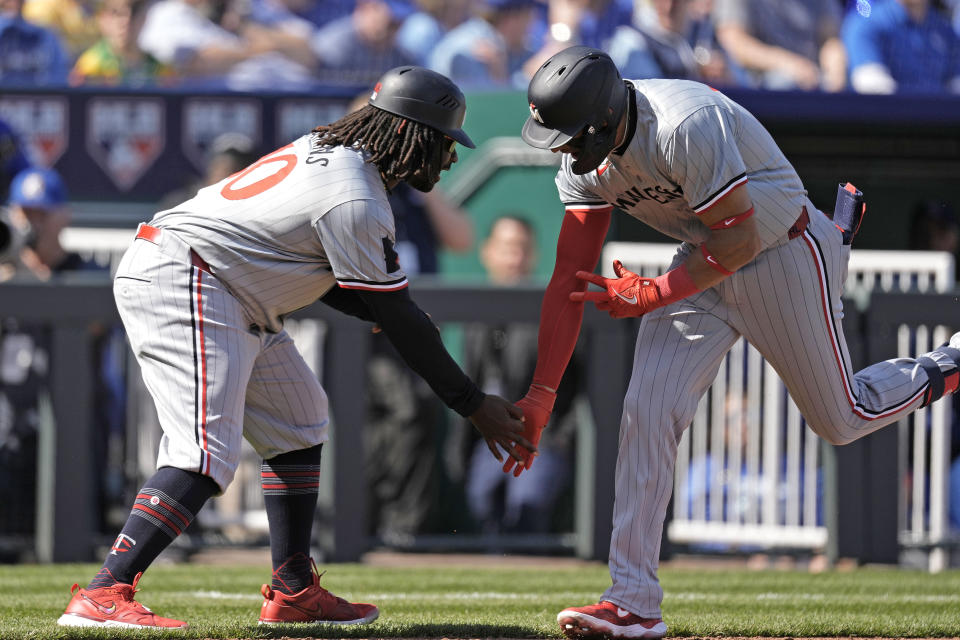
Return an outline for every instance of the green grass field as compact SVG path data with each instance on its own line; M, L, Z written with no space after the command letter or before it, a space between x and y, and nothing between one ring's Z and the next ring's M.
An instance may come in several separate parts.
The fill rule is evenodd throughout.
M191 629L173 635L186 638L278 638L282 637L363 638L560 638L555 616L563 607L594 602L610 582L605 567L599 564L579 567L468 568L464 567L394 568L362 565L328 565L322 584L345 598L376 603L382 612L375 624L359 627L307 627L265 628L255 625L261 600L258 591L266 570L258 568L185 565L152 567L141 582L138 599L159 614L189 620ZM910 571L874 569L816 574L794 572L666 568L660 574L665 593L664 616L672 636L763 636L786 637L845 636L880 637L960 637L960 572L953 571L935 575ZM85 581L98 569L94 565L0 566L0 638L117 638L117 630L68 630L54 625L69 598L69 585ZM124 632L124 637L158 637L156 632Z

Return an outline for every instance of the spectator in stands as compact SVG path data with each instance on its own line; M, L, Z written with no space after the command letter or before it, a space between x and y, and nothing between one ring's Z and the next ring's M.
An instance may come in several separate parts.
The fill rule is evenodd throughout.
M430 55L444 35L467 20L470 16L469 0L418 0L417 4L419 9L405 20L398 33L397 40L399 46L412 55L420 65L427 65Z
M355 7L356 0L282 0L283 4L298 16L307 20L317 28L323 27L330 23L351 13ZM256 11L258 5L274 4L277 0L251 0Z
M634 0L547 0L538 4L536 16L532 31L536 42L541 46L548 45L553 41L553 47L541 52L544 61L555 51L574 44L580 44L602 49L606 48L616 29L620 26L631 24L635 12Z
M54 31L70 53L72 58L95 43L99 35L98 28L94 18L96 0L25 0L23 15L27 21Z
M582 44L606 50L617 28L631 24L634 13L634 0L539 0L536 5L535 17L530 29L530 43L535 52L524 64L524 71L528 78L550 57L561 50L575 44Z
M34 86L43 85L60 85L65 83L70 64L69 55L56 34L52 31L27 21L22 14L24 0L0 0L0 83Z
M319 73L321 81L360 86L372 86L385 70L415 62L413 56L399 47L395 38L401 25L416 9L409 0L358 0L352 13L334 21L318 31L312 40L311 47L321 64Z
M850 83L854 90L861 93L889 94L897 92L928 93L951 92L960 94L960 35L953 29L947 16L935 7L930 0L876 0L868 17L856 11L848 13L843 24L842 37L849 56Z
M915 205L910 218L909 248L914 250L945 251L956 255L960 246L960 221L957 217L952 206L947 202L936 200L922 200Z
M941 251L951 253L955 259L955 276L960 282L960 222L953 208L949 203L937 200L922 200L916 203L910 216L909 237L908 248L913 250L934 251Z
M317 29L317 25L297 12L315 6L328 4L319 0L261 0L250 2L245 17L253 23L280 30L287 33L295 34L305 41L309 41Z
M477 16L452 29L438 44L427 65L445 75L464 88L525 88L530 79L523 67L535 52L529 45L528 34L534 16L535 0L483 0L477 3Z
M370 495L370 525L385 544L403 546L414 535L442 531L440 467L438 457L441 449L444 407L426 383L407 366L386 337L377 333L372 338L368 368L368 420L365 433L366 476ZM473 248L473 224L466 211L455 205L436 187L428 194L400 185L388 197L395 221L397 258L408 276L436 275L439 271L439 254L441 249L461 253Z
M30 164L26 151L18 135L8 123L0 118L0 204L6 202L10 184L15 176L21 171L27 168Z
M499 463L489 464L482 452L487 448L480 438L468 437L465 487L468 507L476 524L483 533L545 533L551 531L557 499L566 488L571 477L573 441L576 427L572 410L574 395L578 385L578 369L572 364L563 378L550 425L543 433L536 464L516 478L504 473ZM536 363L538 329L534 322L497 325L467 325L464 330L464 368L488 393L499 392L511 397L521 397L527 388ZM506 214L494 220L479 253L490 283L497 286L514 286L529 281L536 262L534 227L520 215Z
M796 516L799 520L806 516L790 512L791 492L796 491L797 508L804 503L807 483L803 480L807 471L802 450L794 451L795 458L791 464L789 447L783 446L776 472L765 468L766 461L750 458L750 413L754 413L755 428L762 429L762 407L751 401L745 389L730 388L725 397L722 418L711 421L705 442L708 448L690 459L685 478L678 481L673 510L678 519L716 524L745 525L757 523L760 519L765 501L772 498L777 504L777 523L783 525ZM767 569L770 565L792 567L794 560L786 556L778 558L767 553L784 543L774 540L762 545L754 543L700 542L690 545L693 550L710 553L724 553L732 551L753 553L748 562L750 568ZM815 488L816 496L815 525L823 525L823 492L822 471L817 467ZM808 571L819 572L826 567L826 558L818 552L808 559ZM792 465L796 465L796 479L789 476ZM788 442L786 434L780 434L780 443ZM694 436L688 431L687 439Z
M197 179L172 192L167 194L162 198L159 208L161 210L175 206L190 199L203 187L214 184L252 164L258 157L256 146L249 136L238 132L226 132L213 139L209 146L203 175Z
M146 4L145 0L99 0L96 12L96 21L102 36L97 42L81 54L70 73L69 79L70 85L95 84L141 86L155 84L172 84L175 80L175 72L171 67L160 62L137 46L137 41L145 16Z
M788 89L838 91L846 86L846 56L839 34L842 14L840 4L835 0L794 0L785 3L778 0L715 0L714 15L718 40L735 61L752 74L757 85L769 89Z
M15 220L22 226L29 229L29 241L16 258L20 266L38 280L48 280L52 274L64 271L100 269L95 263L83 260L78 254L66 251L61 244L60 233L69 223L71 216L67 201L66 188L59 173L51 169L29 167L17 173L10 185L9 205Z
M11 318L0 318L0 533L32 537L36 512L36 468L40 397L48 389L51 337L47 327ZM68 271L100 269L96 264L84 260L77 254L66 251L60 243L60 233L70 220L66 190L59 174L49 169L28 168L16 174L10 186L10 219L29 239L26 245L0 259L0 282L9 278L45 280ZM105 451L105 442L97 442L93 449L100 462ZM97 392L105 392L102 398L118 399L102 385ZM101 434L105 436L108 430L105 426ZM103 380L98 373L98 384Z
M717 75L721 75L725 72L730 75L732 83L741 86L753 86L753 80L745 70L732 57L723 47L716 34L716 28L713 16L714 0L688 0L687 19L687 36L688 40L694 48L694 54L704 70L704 76L708 79Z
M945 0L947 14L950 18L956 32L960 34L960 0Z
M634 26L627 25L619 27L612 38L607 51L625 78L680 78L700 81L719 86L737 84L724 52L712 42L697 42L691 38L701 35L692 31L693 24L688 18L689 0L638 0L638 8L634 16Z
M141 49L163 63L173 67L186 84L193 84L206 88L222 88L242 90L305 91L314 86L313 74L316 61L305 41L298 34L245 21L246 14L226 10L216 17L232 16L236 23L227 25L236 29L236 33L226 28L205 13L210 8L207 0L159 0L149 7L138 40Z
M723 400L724 404L723 417L710 423L707 437L709 449L693 456L689 464L684 482L679 483L674 508L675 513L684 520L702 517L708 521L744 522L746 510L752 507L756 509L763 497L766 480L757 468L750 472L747 445L750 440L749 433L748 409L751 403L746 393L739 389L731 389ZM737 478L740 500L728 505L728 488ZM722 499L714 503L722 505L721 513L711 513L711 498L722 494ZM705 550L729 550L728 544L704 545ZM740 469L729 469L729 460L734 457L740 461ZM722 439L716 437L715 433L722 433ZM691 431L686 437L693 438Z

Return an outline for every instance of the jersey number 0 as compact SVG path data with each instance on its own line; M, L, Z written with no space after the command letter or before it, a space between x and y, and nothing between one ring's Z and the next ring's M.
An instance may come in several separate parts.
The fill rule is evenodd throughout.
M250 166L234 175L230 181L221 189L221 195L228 200L244 200L257 195L271 188L279 183L289 175L295 167L297 162L297 156L293 154L275 155L293 146L291 143L264 156ZM274 163L283 163L283 166L274 172L252 183L240 188L234 188L234 185L259 168Z

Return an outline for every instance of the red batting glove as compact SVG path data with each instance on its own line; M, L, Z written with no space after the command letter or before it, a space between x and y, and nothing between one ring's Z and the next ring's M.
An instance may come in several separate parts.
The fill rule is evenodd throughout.
M652 278L641 277L625 268L619 260L614 260L613 267L617 278L608 279L597 274L578 270L576 277L587 282L603 287L606 291L594 291L574 292L569 295L570 300L576 302L593 301L601 311L606 311L614 318L637 317L662 306L666 303L657 282Z
M517 402L516 406L522 409L524 416L524 427L523 436L535 446L539 443L542 431L549 420L556 397L555 393L539 385L532 384L524 398ZM516 446L517 450L524 458L524 462L516 464L514 457L507 457L503 467L504 474L512 471L515 477L519 476L524 469L529 469L537 452L530 453L524 446Z

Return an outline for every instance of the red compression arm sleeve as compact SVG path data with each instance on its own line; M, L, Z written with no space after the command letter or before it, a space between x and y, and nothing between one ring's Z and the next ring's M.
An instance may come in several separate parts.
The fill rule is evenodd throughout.
M593 271L598 263L610 221L612 208L587 210L567 210L558 237L556 262L553 274L544 294L541 310L538 341L538 359L532 382L556 391L574 350L582 323L583 303L571 302L568 297L571 292L586 290L587 283L575 277L576 271Z

